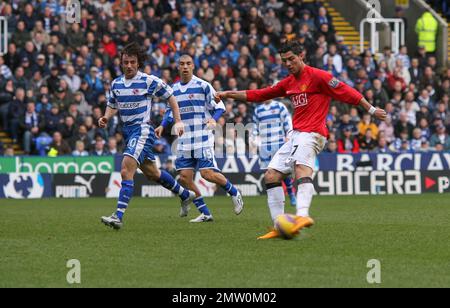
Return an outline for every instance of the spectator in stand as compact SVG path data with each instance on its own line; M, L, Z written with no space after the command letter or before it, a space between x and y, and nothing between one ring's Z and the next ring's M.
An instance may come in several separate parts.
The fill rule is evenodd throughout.
M407 150L409 150L410 146L409 145L409 139L410 141L409 133L407 129L403 129L399 134L399 137L395 139L393 143L391 145L391 150L394 152L401 152Z
M122 154L119 150L117 146L117 141L115 137L113 136L108 138L108 155L118 155Z
M14 99L14 94L15 96L13 81L11 80L7 80L5 84L3 90L1 84L0 87L0 119L2 123L2 126L3 130L7 131L8 130L9 122L9 117L8 119L9 112L9 108Z
M411 78L411 82L417 85L419 85L422 78L423 73L421 68L420 67L420 63L418 58L413 58L411 61L411 66L409 69L409 73Z
M15 93L15 99L9 104L8 111L9 129L13 143L17 143L19 136L20 130L19 132L20 126L21 118L24 112L25 112L27 100L25 96L25 90L22 88L18 88Z
M36 112L35 107L35 102L28 102L25 113L22 117L20 125L23 132L23 148L26 155L32 154L32 146L33 142L39 135L44 127L45 123L42 116Z
M112 10L113 12L117 12L119 13L114 16L122 20L127 20L134 17L134 12L132 4L127 0L116 0L112 5Z
M437 127L437 129L436 133L431 136L430 142L430 146L434 148L436 148L440 143L445 151L449 151L450 149L450 140L449 136L446 132L446 129L444 125L441 125Z
M81 85L81 78L76 74L74 66L70 65L68 65L66 69L66 74L62 76L62 79L66 81L71 92L75 92L79 90Z
M450 125L450 112L448 111L448 107L444 102L440 102L437 107L437 109L434 114L434 118L438 118L442 120L443 121L443 125Z
M326 153L337 154L338 152L338 147L337 142L333 140L329 140L327 144L327 146L325 150Z
M436 108L435 103L430 96L430 94L428 90L427 89L423 89L420 93L421 93L417 100L419 105L422 106L424 106L428 108L428 110L433 110Z
M370 129L372 132L373 138L376 139L378 135L378 131L379 131L377 126L373 121L372 123L372 118L370 114L366 113L363 116L363 118L359 124L358 123L358 128L360 136L364 136L365 135L367 130Z
M84 143L84 149L89 152L91 146L92 140L93 139L90 139L88 135L88 131L85 125L84 126L83 124L78 127L78 131L77 132L72 138L69 142L69 143L72 148L76 148L75 147L76 142L81 141Z
M373 152L378 153L391 153L391 151L389 148L388 143L386 139L387 138L381 137L378 141L377 146L373 151Z
M59 110L59 106L57 104L53 104L51 109L50 112L45 115L45 124L44 129L47 134L52 136L58 129L61 124L63 123L64 119L62 114L61 114Z
M4 157L14 157L15 155L13 145L9 144L11 145L7 145L5 150L4 151Z
M415 128L413 132L413 137L410 141L411 149L414 151L420 151L420 150L422 146L422 141L424 140L422 136L422 132L420 128Z
M426 120L428 119L422 118L419 123L419 128L421 131L421 133L422 139L427 140L429 140L431 137L431 131L429 127L429 121Z
M379 131L384 133L384 138L386 142L390 144L391 143L394 141L395 137L394 130L395 132L394 127L392 123L392 117L389 115L388 115L385 121L379 124Z
M89 156L89 154L85 149L85 145L83 141L79 140L80 141L76 141L75 145L75 149L72 153L72 156L76 156L78 157L85 156Z
M316 19L316 26L319 30L323 24L325 24L329 26L331 31L333 28L332 23L332 19L330 15L328 15L328 13L325 7L320 7L318 11L318 15Z
M410 58L408 54L408 50L406 46L401 46L400 50L398 55L396 55L396 59L401 60L401 61L403 64L403 68L407 69L408 70L411 66L411 62Z
M412 136L412 134L414 127L408 120L408 114L404 112L400 112L400 117L398 122L395 126L395 135L398 137L400 137L401 133L405 131L405 129L408 135L406 139L409 140Z
M96 99L100 93L104 92L103 84L100 78L99 77L99 70L96 66L92 66L90 69L90 73L85 78L89 87L93 93L93 99Z
M105 140L100 136L96 136L95 139L94 147L90 154L94 156L105 156L109 155L109 154L105 147Z
M372 135L372 131L369 127L369 129L367 129L363 137L361 137L359 141L360 149L361 152L370 152L374 150L377 145L377 143L376 139L374 139Z
M68 140L72 139L75 134L76 129L75 120L72 116L69 115L65 117L64 122L58 128L58 130L61 134L63 138L63 139Z
M344 127L343 130L342 135L343 137L338 140L338 152L341 153L358 153L359 151L359 144L357 138L356 138L352 136L352 131L351 127Z
M393 73L388 74L388 76L387 80L389 89L394 92L397 91L402 91L402 92L406 89L407 85L404 78L402 76L402 72L401 68L396 67L393 72Z
M430 150L429 142L426 140L422 140L420 149L417 151L420 152L425 153L430 152L431 148Z
M70 155L72 151L66 140L63 139L61 133L57 131L53 133L53 142L50 144L49 149L48 156L51 157Z
M373 83L374 101L374 106L376 106L379 108L384 109L386 104L389 100L389 97L387 92L384 88L382 82L378 79L374 79Z

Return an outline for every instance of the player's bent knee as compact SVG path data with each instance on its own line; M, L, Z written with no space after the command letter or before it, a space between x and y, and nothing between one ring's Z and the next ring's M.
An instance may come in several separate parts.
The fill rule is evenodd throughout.
M281 185L282 178L280 178L279 173L278 173L275 171L270 169L267 171L266 172L264 177L266 185L270 183L280 183Z
M213 170L207 169L205 170L201 170L200 173L203 178L208 181L210 181L214 180L215 172Z
M182 185L186 186L189 182L189 177L187 175L181 174L180 173L179 181Z

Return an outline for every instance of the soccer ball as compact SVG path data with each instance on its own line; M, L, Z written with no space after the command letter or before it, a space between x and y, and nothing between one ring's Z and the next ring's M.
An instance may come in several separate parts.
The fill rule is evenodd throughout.
M291 214L282 214L277 217L275 221L275 230L285 239L292 239L297 235L294 233L292 233L293 227L295 226L296 220L296 216L295 216Z

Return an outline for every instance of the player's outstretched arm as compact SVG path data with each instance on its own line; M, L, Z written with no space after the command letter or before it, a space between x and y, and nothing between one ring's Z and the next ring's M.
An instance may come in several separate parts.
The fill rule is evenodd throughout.
M215 96L215 99L218 104L221 100L229 99L232 99L244 102L248 101L247 100L247 95L246 91L226 91L222 92L217 92Z
M175 97L175 96L172 95L168 100L169 106L171 107L173 119L174 119L174 125L175 131L178 136L182 136L184 133L184 125L181 119L180 111L179 108L178 103Z
M387 114L385 110L372 106L365 98L362 98L359 104L361 106L368 112L376 118L382 121L385 121L387 116Z
M254 102L258 103L270 100L275 98L284 97L286 96L286 92L284 86L285 82L282 81L272 86L263 89L240 91L226 91L217 93L216 98L216 102L218 98L219 99L226 99L230 98L238 101L247 102Z
M106 109L104 116L102 117L98 120L98 124L100 128L106 128L110 119L117 114L117 110L107 106Z

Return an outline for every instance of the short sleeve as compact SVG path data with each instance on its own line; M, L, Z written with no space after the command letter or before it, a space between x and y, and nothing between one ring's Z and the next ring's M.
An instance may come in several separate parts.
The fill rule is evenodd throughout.
M108 91L107 100L107 106L111 108L112 109L117 109L117 100L114 93L114 81L111 86L111 88L109 92Z
M162 80L160 79L155 77L153 81L149 84L148 91L150 95L154 95L156 97L166 100L170 98L173 94L173 89Z
M214 110L221 109L225 110L225 106L223 102L221 101L218 103L216 102L214 98L216 94L216 92L214 88L208 83L207 82L205 89L204 88L205 93L205 97L207 109L210 110Z

